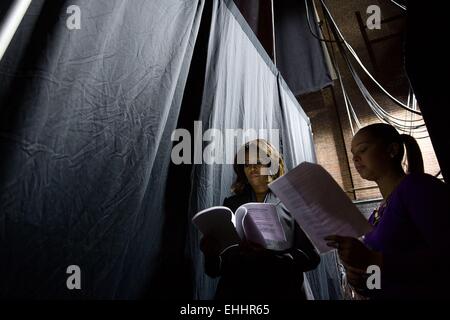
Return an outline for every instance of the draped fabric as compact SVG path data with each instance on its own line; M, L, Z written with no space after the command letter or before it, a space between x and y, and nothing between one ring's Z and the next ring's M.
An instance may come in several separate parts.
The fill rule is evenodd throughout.
M272 4L272 0L233 0L248 24L257 37L259 41L270 57L273 59L274 55L273 23Z
M306 0L309 4L308 8L309 10L310 26L308 26L308 21L306 12L305 0L284 0L282 1L274 1L275 42L276 48L277 66L292 91L296 96L307 93L317 91L332 84L332 80L329 69L327 65L324 48L318 39L313 36L312 32L317 36L321 37L320 30L317 25L312 1Z
M205 87L200 117L203 132L213 128L216 135L222 135L222 139L212 139L205 141L205 145L214 144L216 159L220 158L228 164L209 164L204 162L194 167L192 179L193 183L190 213L191 216L200 210L216 205L221 205L225 197L230 196L230 187L235 177L232 166L234 154L243 143L257 137L266 139L279 148L285 160L287 169L291 169L302 161L316 162L309 119L302 110L294 96L232 1L214 0L206 72ZM333 255L323 256L323 261L317 270L308 274L316 299L340 299L339 277ZM195 298L209 299L213 296L217 281L208 277L203 273L203 257L198 247L199 233L191 226L188 242L187 252L192 258L195 268ZM231 139L226 133L231 129L243 129ZM256 129L252 136L250 129ZM258 134L260 129L266 130Z
M204 2L200 0L95 0L50 1L34 0L0 66L0 148L1 152L0 193L0 275L0 297L125 299L142 297L159 262L161 232L164 221L164 194L171 149L170 135L176 126ZM67 290L67 268L71 265L80 266L82 290ZM70 16L66 10L71 5L78 6L81 14L80 29L69 30L66 23Z
M175 298L180 297L211 298L216 283L204 275L202 257L198 247L199 235L190 223L190 219L198 210L221 203L230 194L230 186L234 178L231 164L236 150L242 143L256 137L244 132L248 129L267 129L265 137L282 152L289 170L304 160L315 162L310 122L280 74L272 63L232 1L216 0L92 0L54 1L34 0L0 64L0 264L0 297L80 299L133 299L149 297ZM177 166L172 160L173 134L175 129L194 125L192 120L202 121L196 137L204 147L194 165ZM336 267L332 256L307 276L316 298L338 298ZM69 266L78 266L81 271L81 290L68 290ZM68 27L74 11L67 11L69 6L77 6L81 15L79 29ZM227 137L226 129L243 129L236 139ZM205 7L212 8L212 15L204 12Z

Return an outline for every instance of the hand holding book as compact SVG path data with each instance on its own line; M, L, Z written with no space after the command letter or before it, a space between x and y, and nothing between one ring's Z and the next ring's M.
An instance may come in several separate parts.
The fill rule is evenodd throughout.
M230 247L239 245L242 250L259 251L265 249L280 251L288 249L289 245L286 240L286 237L277 212L275 205L267 203L247 203L237 209L235 214L226 207L214 207L206 209L198 213L193 217L192 221L204 236L201 242L202 252L220 253Z

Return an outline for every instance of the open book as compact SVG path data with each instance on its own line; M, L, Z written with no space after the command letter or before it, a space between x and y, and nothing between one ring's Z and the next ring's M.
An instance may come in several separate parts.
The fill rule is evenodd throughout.
M366 219L328 172L321 165L304 162L283 176L270 183L269 187L292 214L297 222L308 236L320 253L324 253L333 249L327 246L326 242L323 238L330 235L336 235L353 237L357 238L369 232L372 228Z
M204 235L211 235L221 243L221 251L238 243L242 238L272 250L287 250L289 245L275 205L268 203L247 203L238 208L234 214L229 208L221 206L212 207L199 212L191 219L194 224L200 231Z

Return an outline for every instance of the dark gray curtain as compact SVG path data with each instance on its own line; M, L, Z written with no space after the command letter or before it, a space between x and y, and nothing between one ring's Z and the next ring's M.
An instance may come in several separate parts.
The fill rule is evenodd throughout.
M271 59L275 58L274 57L273 27L272 4L272 0L234 0L234 2L253 31Z
M324 55L324 49L320 41L312 35L308 25L305 2L304 0L285 0L281 1L274 1L275 37L277 66L295 96L311 92L317 91L333 83ZM311 1L307 0L309 4L309 14L311 22L311 28L315 35L320 35L320 31L317 26L314 9Z
M0 296L30 298L136 298L144 296L147 288L151 288L160 257L162 229L165 222L164 209L165 188L171 149L170 136L176 125L203 7L202 0L95 0L50 1L34 0L0 66L0 261ZM69 291L66 286L68 265L77 265L81 268L82 290ZM78 5L81 10L81 30L69 30L66 26L68 5Z

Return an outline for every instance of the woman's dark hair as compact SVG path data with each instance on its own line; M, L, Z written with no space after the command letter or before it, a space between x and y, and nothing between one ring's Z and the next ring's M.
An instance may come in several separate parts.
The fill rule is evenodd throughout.
M248 142L241 147L235 156L234 163L233 167L237 177L231 188L231 191L236 194L240 194L244 192L249 187L249 183L245 174L244 169L245 165L238 160L239 156L245 159L245 153L249 151L252 148L259 153L261 151L270 158L271 161L278 161L278 171L272 175L272 178L275 179L285 174L285 166L282 157L273 145L263 139L257 139L252 141Z
M412 136L405 134L399 134L397 130L391 125L383 123L377 123L366 126L358 132L364 132L369 134L373 137L380 140L380 141L387 146L396 143L400 145L399 153L395 156L394 161L397 161L401 166L406 149L407 173L424 173L424 167L422 155L420 148L416 140Z

